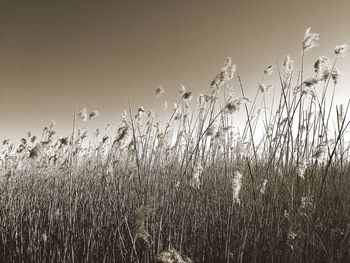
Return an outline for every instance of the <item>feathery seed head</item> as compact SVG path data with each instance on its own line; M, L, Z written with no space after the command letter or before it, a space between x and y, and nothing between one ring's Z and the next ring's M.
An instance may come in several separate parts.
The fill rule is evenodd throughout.
M156 98L160 97L165 91L163 87L161 86L159 86L156 90Z
M270 85L266 86L266 85L262 83L258 83L258 87L261 92L263 93L267 93L273 85Z
M287 55L284 60L282 69L284 73L286 78L290 77L292 75L293 67L294 63L290 56L291 55Z
M226 104L226 108L230 114L235 113L233 112L239 111L242 104L249 102L249 99L245 97L241 97L233 100Z
M211 126L207 128L206 132L206 136L213 136L216 132L216 127L213 123Z
M339 77L342 75L338 69L338 68L335 67L332 72L331 75L331 77L335 85L338 84Z
M236 71L236 65L234 64L232 64L232 60L229 56L225 61L224 67L222 67L219 73L215 76L210 85L210 88L213 90L219 89L219 88L233 79L235 71Z
M322 162L324 162L327 158L328 148L329 142L325 141L319 144L314 148L312 157L313 157L315 161Z
M315 47L318 46L317 42L319 39L319 34L317 33L312 33L310 32L311 28L310 26L305 32L304 36L303 45L303 50L306 51L310 50Z
M187 91L187 93L186 91L183 95L183 99L186 101L188 101L192 100L193 96L192 97L192 92Z
M199 161L195 165L194 169L193 167L193 172L191 182L191 186L196 189L200 189L201 183L201 178L203 170L204 170Z
M239 171L235 171L233 175L232 182L233 201L235 203L239 205L240 205L240 200L239 196L242 185L242 175Z
M338 56L345 56L348 49L348 45L347 44L343 44L341 45L337 45L334 50L334 53Z
M166 110L167 110L168 106L168 102L166 101L164 101L163 105L163 109Z
M29 152L29 158L35 159L35 158L39 156L42 150L42 145L41 143L37 143L34 148L32 148Z
M49 125L49 129L51 130L55 128L54 127L56 126L56 121L55 120L51 120Z
M328 75L326 74L330 69L330 59L324 56L320 56L316 61L314 64L314 67L315 73L319 75L320 73L323 76Z
M186 90L185 86L181 84L180 87L181 88L177 91L182 95L184 95L186 91Z
M271 75L273 73L273 69L275 66L274 65L270 65L264 70L264 74L267 75Z
M305 173L306 169L307 169L307 165L306 161L300 161L299 163L298 161L297 168L297 175L303 179L306 177L304 177Z
M187 257L183 255L179 252L172 248L170 249L169 249L160 253L160 254L156 256L156 262L159 263L192 263L192 260Z
M314 202L313 197L312 195L308 195L310 196L301 197L301 203L300 208L305 209L303 208L312 207L310 208L314 207Z
M142 106L141 105L138 109L137 116L139 118L142 116L145 111L144 107Z
M89 116L89 120L93 119L99 116L100 114L97 110L93 110L95 111L90 112Z
M81 110L78 114L78 118L82 119L85 123L88 119L87 110L86 108L83 108L82 111Z
M48 237L46 233L43 233L42 235L42 239L44 243L46 243L48 238Z
M312 88L316 85L320 83L321 79L322 78L311 78L306 80L302 83L302 84L294 88L294 92L293 90L294 95L295 95L300 92L303 95L307 95L313 97L311 98L315 98L315 93L313 89Z
M269 180L265 179L264 180L261 186L260 191L262 194L265 194L266 190L266 188L268 181Z

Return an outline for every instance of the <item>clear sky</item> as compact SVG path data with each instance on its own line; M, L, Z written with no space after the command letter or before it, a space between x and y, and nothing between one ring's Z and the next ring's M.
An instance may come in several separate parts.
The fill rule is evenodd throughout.
M311 25L313 32L320 32L320 47L308 52L307 65L312 71L312 62L320 55L333 56L334 45L350 42L350 0L344 0L287 0L234 0L230 1L210 0L195 1L191 0L141 0L137 1L127 0L58 0L0 0L0 139L21 137L31 130L37 133L52 119L56 120L59 131L68 133L75 105L99 110L102 115L91 124L102 128L107 123L117 123L119 115L127 106L128 98L135 107L142 105L147 109L160 107L164 100L175 103L179 85L183 84L196 95L207 90L209 83L223 64L226 57L230 56L237 65L248 95L252 95L256 89L264 68L277 60L281 62L286 54L291 54L297 67L300 62L301 43L305 29ZM340 60L339 67L344 74L340 82L337 103L345 102L350 96L350 55ZM166 91L162 99L155 100L155 89L162 84ZM273 76L265 82L270 85L277 78Z

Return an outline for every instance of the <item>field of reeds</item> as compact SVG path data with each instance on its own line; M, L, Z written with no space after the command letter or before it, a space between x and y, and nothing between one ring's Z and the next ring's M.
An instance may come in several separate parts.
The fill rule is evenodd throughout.
M256 87L256 97L246 98L244 82L229 57L206 90L198 98L182 85L175 104L167 110L170 114L166 119L144 109L131 106L122 114L116 132L107 126L105 130L97 130L89 135L86 125L99 115L98 111L76 110L70 135L66 137L56 134L54 122L45 128L39 137L29 133L18 145L6 139L2 143L0 157L0 256L1 262L207 262L350 262L350 183L349 142L347 135L349 105L337 105L334 100L340 74L336 63L346 53L347 45L338 45L329 57L322 56L312 65L304 65L304 59L317 44L319 36L308 29L301 43L301 64L297 67L289 55L279 63L263 68L261 81ZM236 118L238 114L245 116L245 124L237 129ZM276 73L280 82L270 84L269 76ZM161 101L164 91L161 87L156 90L156 98ZM305 77L305 67L313 69L314 74Z

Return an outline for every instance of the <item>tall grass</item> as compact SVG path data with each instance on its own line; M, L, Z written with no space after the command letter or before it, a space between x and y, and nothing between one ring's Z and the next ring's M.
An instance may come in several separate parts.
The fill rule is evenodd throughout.
M320 57L314 64L315 75L307 79L304 75L304 57L317 43L319 35L307 29L302 44L302 67L298 70L294 69L293 61L289 55L279 64L269 66L265 69L253 100L246 97L244 82L229 57L208 88L197 100L184 86L179 91L179 97L167 121L160 121L159 117L141 107L135 111L130 105L128 113L122 113L118 130L112 133L107 126L104 132L97 130L88 138L87 123L100 114L96 111L89 113L84 109L74 115L72 134L67 138L56 134L54 122L45 128L39 138L29 133L18 146L5 139L1 149L0 170L2 174L0 208L0 257L5 262L350 262L350 187L349 144L345 136L349 123L347 116L349 105L335 105L334 96L340 74L335 63L346 50L346 45L335 47L333 63L327 57ZM270 74L278 74L280 84L272 85L264 84ZM236 128L236 114L244 114L246 121L242 129ZM156 90L158 100L165 91L161 87Z

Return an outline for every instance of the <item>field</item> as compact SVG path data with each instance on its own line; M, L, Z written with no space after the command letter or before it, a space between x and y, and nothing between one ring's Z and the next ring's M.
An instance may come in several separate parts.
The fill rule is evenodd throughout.
M57 135L54 122L44 128L42 135L38 136L29 133L18 145L8 140L3 140L0 156L1 190L0 209L0 262L250 262L350 262L350 187L349 142L347 138L349 105L336 105L334 98L340 75L336 62L346 53L347 45L336 46L331 58L322 56L312 65L304 65L304 58L317 43L319 36L308 29L301 43L301 66L296 68L291 57L287 55L281 63L264 68L255 98L246 98L244 82L229 57L206 90L197 98L182 85L167 118L144 109L131 107L121 115L117 131L112 131L109 126L88 136L87 124L99 115L98 111L76 110L71 133L68 137ZM236 117L239 113L247 119L240 130L236 125ZM277 74L280 81L274 85L267 85L271 74ZM313 68L315 74L306 77L304 67ZM159 101L165 91L158 87L155 95Z

